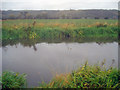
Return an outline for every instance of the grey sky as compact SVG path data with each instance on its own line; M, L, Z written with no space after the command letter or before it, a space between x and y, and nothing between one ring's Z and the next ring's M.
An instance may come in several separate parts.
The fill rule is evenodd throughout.
M118 1L120 0L2 0L2 9L5 10L24 10L22 9L29 10L64 10L64 9L66 10L71 8L72 9L118 9Z

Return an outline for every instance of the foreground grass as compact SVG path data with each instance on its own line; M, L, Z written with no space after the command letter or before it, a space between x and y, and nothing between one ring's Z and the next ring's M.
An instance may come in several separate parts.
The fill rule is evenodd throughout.
M103 37L116 38L117 40L118 32L118 24L117 20L83 20L69 20L63 19L65 20L9 20L3 21L2 34L2 40L10 40L27 39L54 39L58 38L62 39L69 38L90 38L98 38Z
M24 74L20 74L15 72L9 71L4 71L2 74L2 80L1 78L2 82L1 80L2 84L2 88L25 88L26 86L26 75Z
M119 82L120 75L117 69L111 67L108 69L104 68L106 67L95 65L91 66L86 63L86 64L81 67L77 70L76 70L71 73L66 74L56 75L56 77L54 77L52 81L47 84L43 82L40 86L40 88L120 88L120 80Z
M120 79L119 81L120 75L117 69L116 68L112 68L111 65L109 69L106 69L104 65L104 63L103 61L101 65L91 65L87 64L87 61L83 66L78 69L79 70L72 71L72 73L63 74L57 75L48 83L43 82L36 88L120 88ZM20 75L17 73L5 71L4 73L3 71L2 82L3 88L20 88L25 87L25 85L26 81L25 76L24 74Z

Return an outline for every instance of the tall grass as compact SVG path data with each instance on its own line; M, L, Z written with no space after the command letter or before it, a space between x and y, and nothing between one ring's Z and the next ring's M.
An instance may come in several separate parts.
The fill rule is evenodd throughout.
M107 69L104 64L105 64L104 60L101 64L89 65L87 62L76 70L75 70L70 73L63 73L65 74L56 75L49 83L45 83L45 82L40 83L40 86L36 87L37 88L120 88L120 70L116 69L118 68L113 68L112 65ZM2 87L5 88L26 88L24 87L28 88L26 86L26 77L25 79L26 75L25 74L21 74L9 71L4 71L2 75Z
M2 82L1 80L2 84L2 88L25 88L26 86L26 82L27 84L26 79L26 74L21 74L10 71L4 71L2 74L2 80L1 78Z
M109 67L111 68L107 69L103 66L105 65L88 65L87 61L84 65L77 70L75 70L71 73L56 75L57 76L53 78L48 84L44 82L41 83L39 88L120 88L120 79L119 81L120 75L117 69L115 68Z
M39 38L46 39L50 38L48 39L62 38L60 39L69 38L74 38L91 37L95 37L93 38L100 37L105 37L116 38L117 40L118 28L118 24L116 20L83 20L84 21L80 20L35 20L37 21L31 20L6 20L8 21L3 21L3 25L2 32L3 33L2 38L3 40L7 40L24 39L41 39Z

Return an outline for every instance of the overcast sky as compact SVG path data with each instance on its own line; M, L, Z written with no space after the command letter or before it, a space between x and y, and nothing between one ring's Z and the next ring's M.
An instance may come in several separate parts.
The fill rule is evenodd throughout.
M118 1L120 0L2 0L2 9L5 10L63 10L74 9L78 10L76 9L118 9Z

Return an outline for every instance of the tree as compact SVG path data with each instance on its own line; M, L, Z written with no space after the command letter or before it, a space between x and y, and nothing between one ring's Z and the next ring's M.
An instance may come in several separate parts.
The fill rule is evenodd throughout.
M103 18L106 19L110 19L107 17Z
M15 15L12 14L8 17L11 19L16 19Z
M39 13L38 16L37 14L35 18L37 19L41 19L42 17L41 13L40 15Z
M26 19L28 12L24 11L25 12L20 12L21 14L22 17L23 15L23 19Z
M46 12L42 12L41 14L41 18L44 19L48 19L48 14Z
M95 19L99 19L99 17L95 17Z
M33 16L31 14L27 13L26 15L26 19L33 19Z

